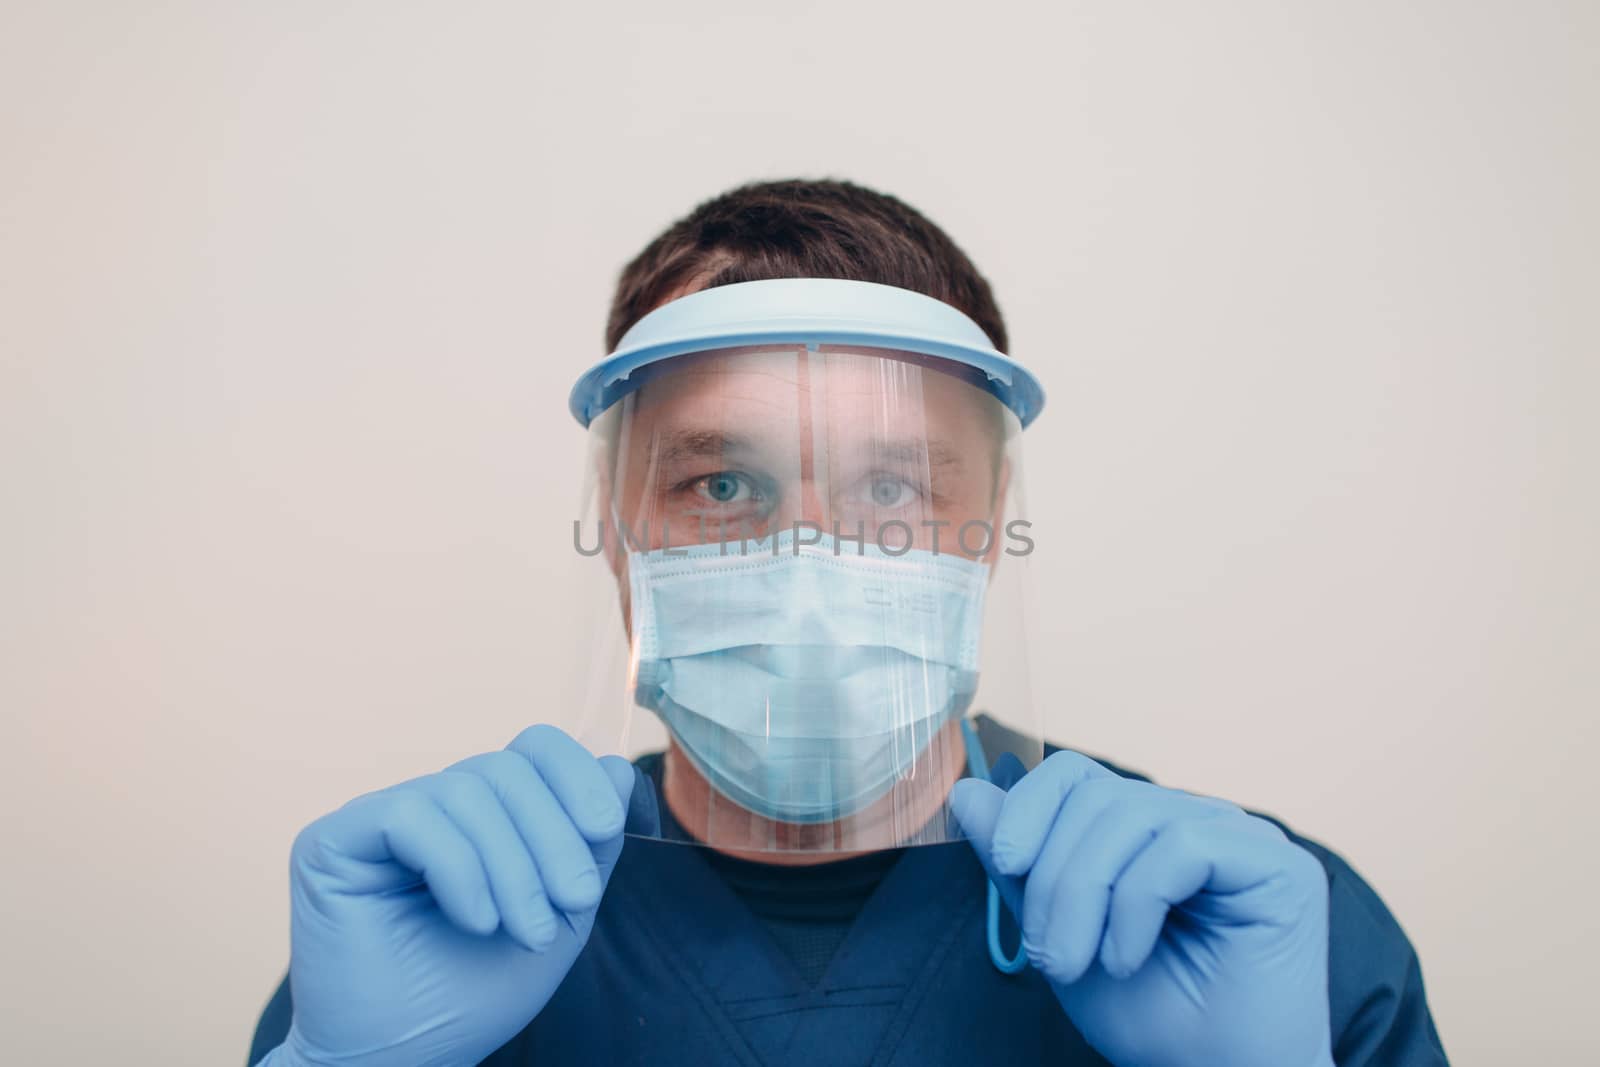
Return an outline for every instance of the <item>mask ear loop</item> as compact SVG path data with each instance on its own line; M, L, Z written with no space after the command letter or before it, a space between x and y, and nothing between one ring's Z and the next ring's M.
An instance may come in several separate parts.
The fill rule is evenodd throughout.
M998 889L992 880L986 879L987 893L987 911L986 916L988 952L992 963L997 970L1006 975L1017 974L1025 968L1028 961L1020 940L1015 955L1008 957L1002 946L1000 929L1001 903ZM990 781L988 763L980 740L970 718L961 719L961 729L967 756L969 775L984 781Z

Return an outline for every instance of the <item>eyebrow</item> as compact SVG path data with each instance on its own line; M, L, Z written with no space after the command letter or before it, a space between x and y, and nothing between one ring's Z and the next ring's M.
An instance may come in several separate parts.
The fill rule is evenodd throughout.
M669 462L692 458L718 457L725 454L751 450L753 446L748 439L721 431L709 430L679 430L666 432L659 440L659 453L661 460Z
M867 452L874 457L909 466L926 466L930 468L961 467L965 461L960 452L944 441L935 439L925 442L913 439L898 440L874 440L867 445Z
M662 462L675 462L698 458L714 458L758 451L754 442L748 437L719 430L673 430L660 435L657 454ZM875 439L863 443L858 451L872 459L913 467L925 466L931 469L960 469L966 464L963 455L946 441L938 440L924 442L916 439Z

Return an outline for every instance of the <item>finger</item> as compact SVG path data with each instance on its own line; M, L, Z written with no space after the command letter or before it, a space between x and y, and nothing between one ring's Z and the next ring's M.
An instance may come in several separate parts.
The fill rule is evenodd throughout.
M972 844L977 857L1014 916L1020 919L1023 909L1024 879L1001 873L993 863L992 836L1006 797L1005 791L981 779L967 778L956 782L950 795L951 810L965 835Z
M1102 805L1085 826L1073 827L1070 815L1076 796L1068 801L1060 826L1063 836L1072 840L1053 899L1048 939L1063 969L1062 981L1077 981L1100 954L1113 887L1127 867L1166 826L1183 819L1210 819L1220 814L1219 808L1194 802L1190 795L1132 782L1120 784L1113 802Z
M533 764L518 753L507 751L474 757L456 766L489 782L494 788L538 874L543 895L562 913L583 913L598 905L603 886L590 846Z
M608 841L623 831L626 809L619 800L619 791L596 758L574 739L555 727L543 724L524 730L507 748L530 760L584 838L593 843Z
M1092 958L1092 950L1087 960L1080 959L1078 954L1063 956L1052 928L1059 907L1057 901L1058 890L1069 869L1068 859L1087 830L1108 806L1128 799L1143 783L1113 777L1091 779L1081 782L1070 791L1056 814L1054 823L1028 874L1023 913L1021 917L1024 945L1035 958L1036 965L1052 974L1070 974L1074 981Z
M394 862L417 874L425 883L442 913L454 924L466 931L487 936L499 927L500 917L482 864L473 846L444 812L429 797L414 789L399 787L362 797L328 818L326 846L368 863Z
M1054 823L1056 815L1066 797L1079 784L1092 779L1116 776L1090 759L1075 752L1062 751L1052 755L1015 785L1007 794L992 840L995 866L1003 873L1010 875L1025 875L1035 862Z
M556 919L531 854L495 788L483 777L466 771L450 770L417 781L417 787L426 791L473 846L485 871L505 931L517 941L532 951L543 951L553 941L557 931Z
M1056 914L1050 936L1078 977L1091 966L1101 950L1113 888L1130 862L1165 828L1177 821L1203 821L1224 815L1228 809L1198 800L1194 795L1139 782L1128 782L1111 805L1106 805L1078 835L1069 855L1056 900Z
M1219 818L1179 819L1168 824L1129 862L1112 888L1100 957L1102 965L1112 976L1127 977L1142 968L1157 944L1171 910L1204 892L1242 895L1290 875L1292 880L1311 879L1310 891L1325 890L1325 878L1315 858L1288 842L1277 828L1251 816L1226 816ZM1229 921L1248 920L1248 913L1242 912Z
M608 755L600 758L599 762L610 780L623 806L626 811L640 773L631 762L620 756ZM593 855L603 884L607 884L621 853L625 838L620 832L611 840L592 846Z

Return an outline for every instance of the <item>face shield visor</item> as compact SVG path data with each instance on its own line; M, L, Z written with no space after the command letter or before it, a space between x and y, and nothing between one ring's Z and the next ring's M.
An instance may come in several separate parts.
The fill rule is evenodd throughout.
M855 852L960 838L945 801L956 779L985 769L1005 750L1032 767L1043 750L1027 684L1024 593L1035 537L1023 514L1019 416L982 366L901 345L934 346L905 335L871 344L814 326L761 340L719 328L726 311L696 325L700 343L626 369L625 383L589 420L589 484L574 541L593 577L590 676L574 722L558 722L594 752L644 756L628 822L630 834L703 843L729 852ZM685 298L740 296L728 291L789 283L748 283ZM806 298L838 308L812 281ZM962 318L937 300L906 294Z

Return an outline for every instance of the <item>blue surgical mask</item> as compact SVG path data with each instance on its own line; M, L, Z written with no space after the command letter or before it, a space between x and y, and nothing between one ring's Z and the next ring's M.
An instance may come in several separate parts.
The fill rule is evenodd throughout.
M989 567L962 557L913 549L896 556L867 545L808 532L802 541L789 531L763 542L713 544L629 554L632 633L637 647L636 700L661 716L691 760L719 792L751 811L775 820L802 823L831 821L863 809L915 770L934 734L969 705L977 683L979 640Z

